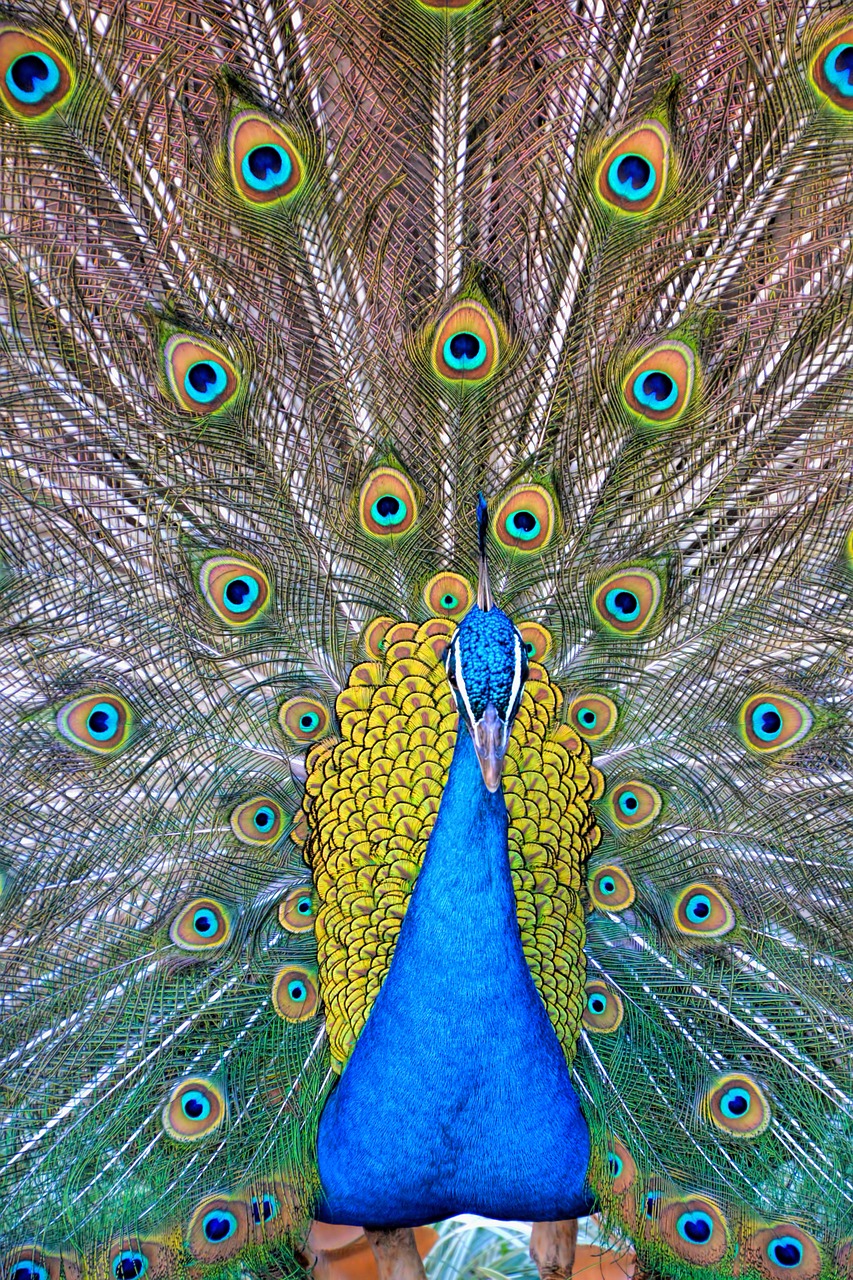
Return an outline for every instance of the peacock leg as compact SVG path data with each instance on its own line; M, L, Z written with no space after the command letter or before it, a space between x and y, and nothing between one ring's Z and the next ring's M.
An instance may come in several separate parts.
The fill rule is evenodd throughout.
M410 1227L385 1230L366 1230L365 1234L376 1260L378 1275L378 1280L425 1280L425 1271L415 1240L414 1232Z
M537 1267L541 1280L569 1280L572 1274L578 1231L578 1223L576 1219L548 1222L538 1222L533 1224L530 1243L530 1254Z

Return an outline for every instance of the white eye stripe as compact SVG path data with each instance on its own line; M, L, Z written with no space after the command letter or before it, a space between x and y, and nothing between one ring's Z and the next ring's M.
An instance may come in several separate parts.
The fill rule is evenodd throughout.
M462 668L462 663L458 645L454 649L455 665L454 672L457 685L457 692L462 699L467 713L468 722L475 727L476 723L472 707L468 696Z
M523 675L523 655L522 644L519 634L514 632L514 647L515 655L513 681L510 698L507 709L507 717L504 727L504 745L508 740L511 725L512 714L516 706L516 702L519 697Z

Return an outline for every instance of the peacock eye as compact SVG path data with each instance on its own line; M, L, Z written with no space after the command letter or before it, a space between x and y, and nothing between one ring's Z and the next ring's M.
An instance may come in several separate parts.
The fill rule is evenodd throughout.
M51 1269L46 1263L47 1259L38 1247L31 1245L25 1247L25 1256L18 1255L4 1258L6 1267L5 1274L12 1280L53 1280ZM58 1278L58 1267L55 1272Z
M621 911L632 905L635 899L635 892L633 883L627 873L617 866L607 865L596 871L590 880L588 886L591 900L596 907L608 911Z
M853 111L853 28L849 27L822 46L811 65L811 80L815 86L836 109L846 112Z
M97 754L111 754L120 750L129 740L133 726L133 714L128 702L114 694L98 693L80 697L63 706L57 713L56 724L60 733L74 744Z
M234 367L224 354L190 335L177 333L170 336L164 343L163 356L166 378L171 393L181 409L195 415L206 415L219 411L233 400L240 387L240 379Z
M439 617L460 618L469 610L473 597L472 589L468 580L460 575L444 571L430 579L424 590L424 599L431 613Z
M213 556L205 560L199 572L198 581L203 598L221 621L232 627L243 627L254 621L269 605L271 598L269 579L261 569L249 562L229 554Z
M114 1280L137 1280L149 1270L149 1261L143 1252L135 1250L123 1250L111 1259L111 1270Z
M254 205L269 205L290 200L304 184L305 166L295 145L285 132L260 115L252 112L244 112L235 117L229 129L228 148L231 177L234 187L244 199Z
M239 805L230 816L230 823L233 833L241 842L251 845L267 845L278 839L283 829L285 818L283 809L276 801L264 796L258 796Z
M380 467L372 472L361 487L359 502L359 516L361 525L365 532L374 537L381 538L408 533L417 519L418 509L413 487L407 477L399 470L389 467Z
M207 1197L196 1209L191 1217L187 1233L187 1243L192 1254L198 1261L215 1264L233 1257L245 1247L248 1237L248 1218L246 1205L232 1196L215 1195Z
M517 625L529 659L541 663L547 658L553 648L553 638L551 632L539 623L533 622L522 622Z
M748 1076L740 1074L730 1074L717 1079L705 1096L701 1108L717 1128L737 1137L752 1138L765 1131L770 1122L771 1114L769 1102L755 1081Z
M612 574L596 590L593 597L593 607L599 620L609 630L626 635L637 635L643 632L652 620L661 600L661 585L656 575L644 569L632 568Z
M681 890L676 897L673 906L673 915L675 926L682 934L709 937L723 937L735 927L736 917L732 906L715 887L702 883L694 883Z
M289 737L301 743L310 742L321 736L328 728L329 713L323 704L316 700L305 696L297 696L286 701L279 709L278 718L280 726Z
M183 1082L174 1089L162 1113L162 1120L165 1131L177 1141L188 1142L205 1138L218 1128L224 1120L226 1112L224 1097L216 1085L204 1078L192 1078Z
M432 346L432 364L434 372L443 380L458 384L476 385L485 382L498 368L500 353L500 340L497 325L492 315L484 305L470 299L456 303L437 326Z
M729 1247L729 1235L725 1219L717 1205L703 1197L693 1196L665 1202L660 1208L658 1215L658 1229L660 1237L678 1257L697 1266L715 1265L722 1259Z
M695 355L685 344L674 341L660 345L649 352L630 370L622 385L623 396L627 408L646 425L667 425L676 421L690 402L695 379Z
M501 501L492 519L492 530L499 543L509 550L524 554L542 551L552 539L556 523L556 512L553 498L546 488L536 484L516 485Z
M0 32L0 90L5 104L19 119L32 120L47 116L67 98L73 87L74 81L70 67L54 48L23 31L8 28Z
M637 1174L636 1164L624 1144L616 1138L612 1138L608 1148L604 1154L606 1173L609 1183L609 1191L616 1195L622 1195L632 1187L636 1180Z
M662 798L655 788L638 780L632 780L617 786L609 796L609 808L612 819L619 828L632 830L644 828L653 822L660 812L662 805Z
M311 886L295 887L278 906L278 919L283 928L290 932L295 933L310 931L314 926L316 915L316 909Z
M592 694L574 698L568 707L568 719L575 729L585 738L592 740L603 738L615 729L618 718L618 711L612 700L603 695Z
M747 746L756 753L771 753L793 745L801 740L807 735L813 724L813 715L806 705L784 694L755 694L742 705L739 715L739 724L742 736Z
M253 1222L258 1225L272 1220L279 1214L279 1206L275 1198L265 1193L262 1197L253 1196L251 1203Z
M190 951L201 951L221 946L230 938L231 922L229 910L213 898L198 898L187 904L173 921L170 927L170 939L180 948Z
M587 983L585 989L585 1003L582 1015L582 1023L587 1030L600 1033L611 1033L618 1029L624 1017L624 1009L621 998L614 990L601 981L596 980Z
M817 1242L796 1223L786 1222L763 1228L756 1231L744 1241L743 1254L757 1263L761 1274L776 1280L784 1280L787 1276L794 1280L817 1280L824 1272L824 1264Z
M670 144L667 132L656 121L646 121L643 125L625 135L609 149L598 169L597 191L609 207L623 214L635 215L649 212L659 201L665 188L668 173Z
M296 1023L306 1021L316 1014L318 1003L318 992L316 974L303 966L287 965L274 978L272 990L272 1002L276 1013L286 1021Z
M376 659L383 657L385 648L385 638L392 627L396 624L397 620L389 616L384 615L372 619L365 628L362 634L362 640L367 653L372 657Z

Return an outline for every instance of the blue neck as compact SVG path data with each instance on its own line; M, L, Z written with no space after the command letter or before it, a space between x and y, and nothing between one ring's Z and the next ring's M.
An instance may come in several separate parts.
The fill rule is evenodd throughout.
M551 1220L589 1211L585 1175L589 1152L588 1134L559 1044L523 956L508 857L508 821L503 795L486 790L469 734L460 728L447 785L392 961L391 967L349 1062L321 1117L319 1137L320 1172L326 1199L317 1213L323 1219L380 1227L418 1224L469 1211L494 1217Z

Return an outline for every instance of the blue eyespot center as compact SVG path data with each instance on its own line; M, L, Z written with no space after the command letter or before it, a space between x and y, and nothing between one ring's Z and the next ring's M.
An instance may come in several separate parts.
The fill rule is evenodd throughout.
M665 372L658 370L646 370L635 379L633 386L633 393L637 401L651 410L660 412L670 408L676 402L678 395L678 388L674 380Z
M269 830L275 821L275 814L271 808L265 806L258 809L255 814L253 820L256 827L263 832Z
M842 96L853 98L853 45L843 44L830 51L824 62L824 71L827 79L838 91Z
M803 1258L803 1246L795 1237L787 1236L772 1240L768 1248L768 1255L771 1261L778 1266L785 1268L792 1268L798 1266Z
M242 175L247 185L256 191L271 191L286 185L290 179L293 171L293 163L287 152L282 146L274 144L262 144L249 150L244 157L241 166Z
M119 715L115 707L106 703L98 703L91 711L87 719L87 728L92 737L100 741L111 738L118 731Z
M224 600L229 610L235 613L242 613L247 611L253 606L260 596L260 586L256 580L248 576L241 576L231 579L226 585L224 591Z
M783 726L783 720L777 708L771 703L761 703L751 712L751 723L753 731L759 739L769 742L774 741L781 733Z
M732 1088L725 1093L720 1100L720 1109L725 1116L735 1119L745 1116L751 1107L751 1099L749 1094L746 1090L739 1088Z
M657 1215L658 1207L658 1203L663 1193L656 1191L648 1194L645 1199L644 1211L647 1218L652 1219Z
M407 505L402 499L392 494L384 494L375 501L371 508L371 515L375 522L384 526L395 526L403 522L407 515Z
M606 1011L607 1003L606 997L600 993L595 993L589 996L587 1003L587 1008L590 1013L600 1016Z
M599 892L607 896L608 896L616 892L616 884L614 879L608 875L600 879L599 884Z
M541 523L532 511L522 509L511 513L506 522L507 528L511 535L526 541L531 540L538 536L541 530Z
M298 900L297 907L297 912L302 915L308 915L312 914L313 906L312 901L310 897L303 897Z
M184 380L185 389L189 397L196 402L204 404L210 403L223 393L227 387L228 379L224 366L217 361L209 359L195 362L187 369Z
M681 1215L678 1219L676 1225L679 1234L685 1241L695 1244L706 1244L711 1240L714 1230L714 1223L709 1215L700 1211L693 1211Z
M207 1240L212 1243L220 1243L230 1238L237 1230L237 1219L231 1212L221 1210L217 1210L205 1215L202 1224L202 1230Z
M688 919L694 923L702 923L708 919L712 910L710 901L707 896L700 894L692 895L686 906L686 914Z
M193 1090L186 1093L181 1100L181 1107L186 1118L194 1122L198 1123L207 1119L211 1112L211 1105L209 1100L202 1092Z
M581 724L588 728L594 728L597 722L597 715L591 708L583 707L578 713L578 718Z
M135 1280L145 1274L149 1267L148 1259L140 1252L127 1250L120 1253L113 1261L112 1268L115 1280Z
M488 354L486 345L480 337L470 332L464 331L455 333L447 339L443 345L442 353L444 361L450 368L462 371L479 369L485 362Z
M13 1268L10 1275L10 1280L48 1280L48 1272L45 1267L31 1260L20 1260Z
M627 791L620 795L619 800L619 807L625 816L634 816L639 807L639 801L635 793Z
M608 1168L611 1175L614 1179L618 1178L621 1174L623 1170L623 1162L620 1157L610 1150L607 1153Z
M193 920L193 927L195 931L203 937L207 937L216 930L216 920L209 911L201 909L195 913Z
M302 731L307 733L317 728L320 722L320 716L315 712L307 712L300 717L299 724Z
M446 593L441 600L442 607L449 610L457 607L459 603L458 598L450 593Z
M307 997L307 990L303 982L296 980L292 980L288 985L288 995L290 999L296 1003L301 1003L305 1001Z
M608 592L605 598L605 606L612 616L620 621L627 622L635 620L640 615L640 600L634 592L621 588L615 588Z
M616 157L611 163L608 170L608 181L612 190L621 197L630 201L639 201L644 199L653 191L656 180L655 170L646 158L633 152Z
M269 1221L278 1215L278 1207L277 1203L273 1197L265 1194L259 1202L257 1197L252 1197L252 1211L253 1219L256 1224Z
M60 72L56 61L44 52L30 52L21 55L12 62L6 73L6 84L15 99L29 105L36 105L56 89L60 82Z

